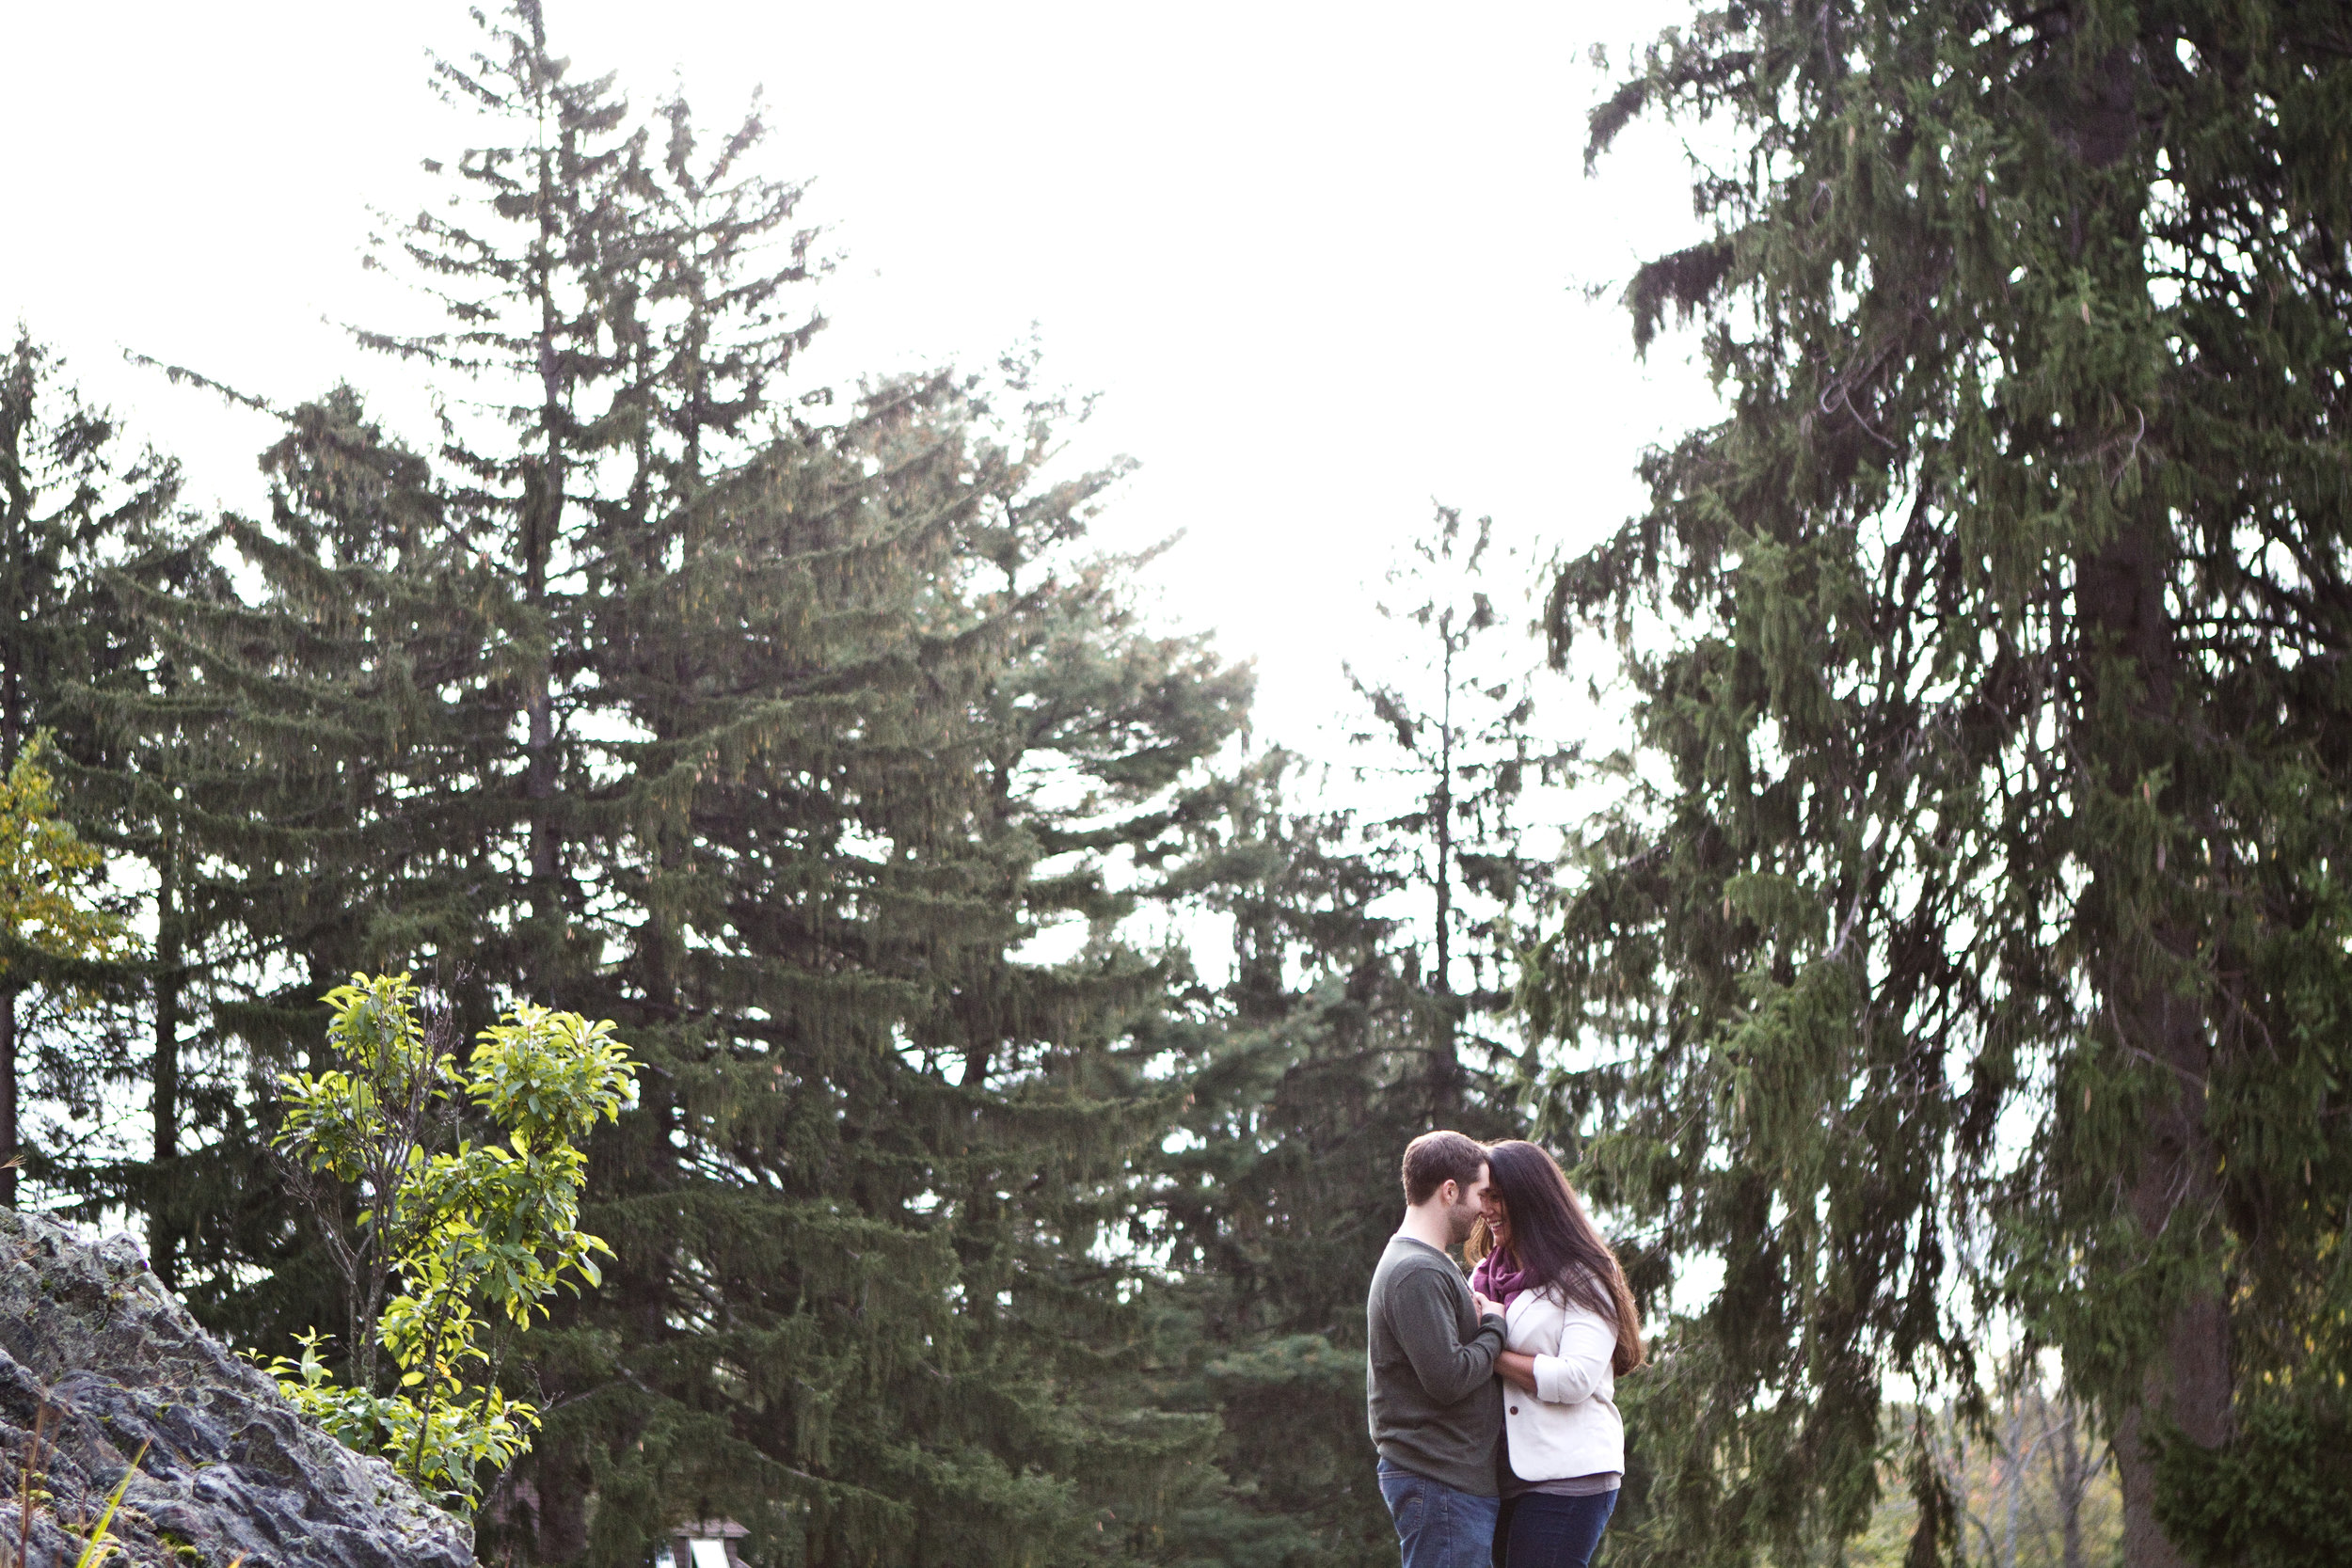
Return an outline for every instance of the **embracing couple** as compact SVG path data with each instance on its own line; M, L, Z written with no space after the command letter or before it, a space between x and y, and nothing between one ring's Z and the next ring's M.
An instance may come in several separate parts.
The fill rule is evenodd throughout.
M1458 1132L1439 1131L1414 1139L1403 1157L1406 1218L1376 1266L1368 1299L1368 1408L1382 1492L1393 1517L1406 1568L1585 1568L1597 1549L1616 1499L1624 1465L1624 1427L1613 1401L1613 1379L1644 1362L1637 1310L1619 1264L1550 1154L1519 1139L1483 1145ZM1450 1251L1458 1244L1474 1269L1467 1284Z

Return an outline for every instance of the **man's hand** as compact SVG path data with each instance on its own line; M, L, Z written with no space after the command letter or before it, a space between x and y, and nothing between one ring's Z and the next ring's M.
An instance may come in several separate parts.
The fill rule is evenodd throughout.
M1474 1290L1472 1291L1474 1303L1481 1317L1488 1315L1506 1316L1503 1305Z

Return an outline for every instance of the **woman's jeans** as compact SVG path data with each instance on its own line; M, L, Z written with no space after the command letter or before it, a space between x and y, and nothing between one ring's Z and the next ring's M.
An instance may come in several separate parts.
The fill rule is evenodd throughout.
M1382 1461L1378 1467L1379 1485L1395 1525L1402 1553L1402 1568L1490 1568L1500 1498L1467 1493Z
M1508 1502L1492 1561L1496 1568L1589 1568L1619 1493L1615 1490L1579 1497L1533 1492L1523 1494Z

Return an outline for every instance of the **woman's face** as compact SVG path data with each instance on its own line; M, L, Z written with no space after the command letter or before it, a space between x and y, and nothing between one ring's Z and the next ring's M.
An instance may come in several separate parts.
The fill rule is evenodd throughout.
M1506 1207L1490 1184L1482 1198L1482 1214L1495 1245L1500 1248L1508 1246L1510 1243L1509 1222Z

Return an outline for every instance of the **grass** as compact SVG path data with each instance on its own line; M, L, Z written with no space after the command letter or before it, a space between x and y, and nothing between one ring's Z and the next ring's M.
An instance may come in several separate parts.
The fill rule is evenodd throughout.
M13 1560L0 1546L0 1568L29 1568L29 1547L36 1498L48 1499L51 1496L40 1482L45 1479L44 1452L52 1447L49 1437L54 1409L44 1402L37 1412L35 1427L22 1464L19 1491L20 1509ZM128 1552L110 1528L150 1445L144 1442L114 1489L94 1526L87 1530L72 1568L100 1568L113 1551ZM226 1568L239 1568L245 1559L241 1553Z
M109 1534L109 1527L149 1447L144 1441L111 1495L95 1527L90 1532L73 1568L96 1568L110 1549L119 1547L119 1544Z

